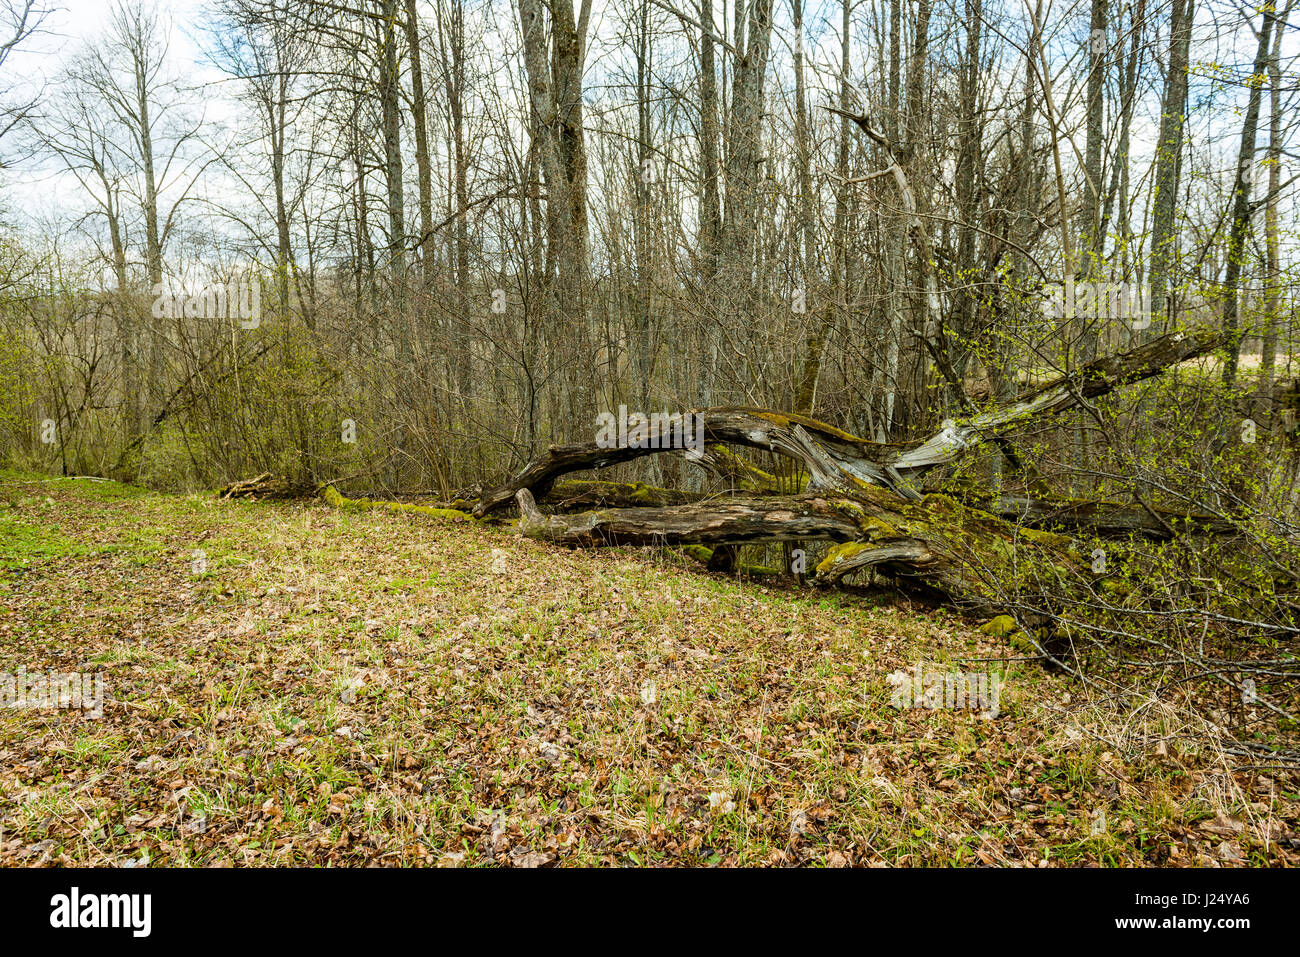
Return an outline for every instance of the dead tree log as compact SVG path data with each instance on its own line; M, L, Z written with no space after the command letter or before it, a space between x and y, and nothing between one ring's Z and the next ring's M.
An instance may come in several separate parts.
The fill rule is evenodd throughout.
M1133 535L1152 540L1167 540L1180 535L1203 536L1227 536L1240 533L1240 529L1231 522L1214 515L1182 512L1155 505L1129 504L1099 500L1071 500L1042 496L1012 495L992 496L985 490L974 492L951 493L966 503L1003 518L1031 528L1088 534L1103 538L1126 538Z
M951 463L972 448L1035 420L1075 408L1085 401L1101 397L1125 385L1151 378L1186 360L1207 354L1224 344L1224 334L1216 329L1193 332L1178 332L1163 336L1128 352L1102 358L1084 365L1073 374L1060 376L993 410L962 420L946 423L939 433L893 459L890 464L896 472L911 479L937 466Z
M316 494L316 486L310 483L295 482L284 476L265 472L253 478L233 482L218 490L218 498L225 500L237 498L246 498L250 500L284 500L310 498Z
M363 498L349 498L342 495L330 484L320 485L318 493L320 498L329 505L340 510L351 511L385 510L415 514L433 518L462 522L472 522L476 520L467 512L452 508Z
M658 508L603 509L574 515L543 515L527 488L516 493L521 515L518 529L527 537L577 547L620 545L713 545L779 541L835 541L813 580L831 584L875 566L907 586L943 597L956 606L981 613L1003 608L1007 581L1037 597L1047 592L1076 591L1087 578L1085 560L1069 537L1021 528L943 495L931 494L919 500L906 500L885 489L864 489L838 495L815 494L729 499L717 502Z
M474 512L480 516L515 500L520 511L519 531L532 538L578 547L713 545L715 558L750 542L831 541L813 581L834 584L864 570L879 569L902 587L937 594L957 606L982 613L1019 605L1043 608L1086 599L1104 585L1088 554L1100 534L1158 537L1189 527L1219 535L1230 531L1210 516L1180 516L1143 506L1104 502L1065 503L1027 496L1000 498L976 491L961 499L945 494L921 494L918 481L924 474L1032 422L1065 411L1214 349L1223 341L1217 331L1169 334L1131 351L1092 362L1068 376L1059 376L992 410L945 422L938 434L907 447L880 445L805 416L751 408L717 408L698 412L695 461L743 489L745 495L701 500L677 499L668 490L618 492L573 482L577 495L555 495L555 481L565 473L606 466L673 449L666 423L641 429L634 440L610 449L594 441L551 447L506 484L482 493ZM809 478L801 495L778 495L776 480L754 467L735 469L737 458L726 446L764 450L795 459ZM536 496L630 507L600 507L575 514L541 514ZM1048 528L1060 528L1095 540L1086 545Z
M863 440L825 423L802 416L759 409L717 408L700 412L704 422L704 445L723 443L784 454L803 463L813 478L810 487L834 487L845 480L838 472L864 471L856 484L889 485L886 473L870 459L888 448ZM682 455L682 448L674 448L670 435L656 423L648 428L646 439L633 446L605 448L594 441L555 446L531 462L507 484L483 493L474 512L480 516L509 503L520 489L529 489L535 496L547 494L558 476L580 470L602 468L654 454L671 451Z
M595 508L617 507L621 508L654 507L688 504L700 501L708 497L702 493L655 487L639 482L628 483L605 481L569 480L555 483L541 502L559 511L571 511Z
M838 510L836 503L814 496L759 498L731 498L718 502L656 508L613 508L585 512L575 515L542 515L527 488L516 493L521 513L519 528L527 536L573 546L715 544L740 544L763 541L802 540L853 541L863 530L850 512Z
M715 408L692 414L702 417L705 444L722 443L777 453L798 461L809 476L807 491L848 491L871 487L889 488L901 498L920 499L919 479L930 470L951 463L982 445L1039 419L1064 412L1125 385L1150 378L1183 361L1206 354L1224 343L1221 331L1174 332L1128 352L1092 361L1072 374L1059 376L988 412L945 422L938 434L905 449L871 442L806 416L753 408ZM531 462L509 482L482 494L473 512L478 517L508 504L522 488L544 497L559 476L576 471L601 468L674 449L667 427L653 422L638 442L607 449L595 441L554 446Z

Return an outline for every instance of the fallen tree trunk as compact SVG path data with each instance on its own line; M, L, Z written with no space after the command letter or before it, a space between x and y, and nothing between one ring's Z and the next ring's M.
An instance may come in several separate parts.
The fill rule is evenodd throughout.
M470 513L455 509L436 506L361 498L349 498L342 495L331 484L323 484L318 491L319 497L333 508L349 511L385 510L418 514L428 517L461 522L474 522L475 520Z
M1003 518L1031 528L1082 533L1104 538L1125 538L1134 535L1153 540L1167 540L1179 535L1226 536L1241 533L1233 523L1214 515L1182 512L1158 506L1147 506L1099 500L1070 500L1042 496L1012 495L994 496L983 490L972 493L953 493L966 503Z
M715 544L740 544L762 541L801 540L852 540L862 533L861 525L847 512L841 512L834 503L815 496L764 499L730 498L720 502L656 508L615 508L584 512L576 515L542 515L527 488L516 493L521 513L519 528L527 536L573 546Z
M232 482L218 490L218 497L224 500L243 498L251 500L284 500L309 498L316 494L315 486L309 483L294 482L284 476L265 472L253 478Z
M758 409L716 408L693 414L703 417L704 445L724 443L784 454L801 462L813 477L810 487L833 487L845 479L837 472L859 468L864 471L857 484L888 485L886 473L866 456L887 448L858 438L825 423L801 416ZM536 496L545 496L558 476L580 470L602 468L660 452L684 453L667 432L656 425L649 428L645 440L636 446L604 447L595 441L555 446L528 464L514 479L498 488L484 492L474 511L479 516L508 504L520 489L528 489Z
M831 541L813 581L833 584L875 568L904 586L937 594L959 607L988 613L1019 603L1045 607L1095 596L1100 577L1082 545L1050 528L1096 537L1138 535L1155 539L1187 531L1227 535L1232 529L1212 516L1185 516L1159 509L1109 502L1063 502L1037 496L1014 496L921 494L919 480L926 472L1046 416L1055 415L1214 349L1223 339L1218 332L1168 334L1130 352L1094 361L1071 375L1057 377L996 408L945 424L935 436L906 448L877 444L805 416L751 408L717 408L697 413L705 452L692 455L696 462L746 490L747 495L680 501L669 490L656 490L654 502L635 500L651 493L638 486L619 494L579 485L580 495L555 495L555 479L571 471L604 467L673 449L667 430L652 426L633 441L610 449L594 441L552 447L504 485L482 493L474 513L480 516L515 500L520 510L519 530L528 537L578 547L615 545L714 546L712 566L746 543ZM772 476L740 461L727 445L773 452L796 460L808 478L802 494L781 495ZM584 501L603 506L575 514L543 515L535 503L539 495L571 505Z
M784 455L797 461L808 474L807 491L851 490L874 486L888 488L903 498L920 499L919 481L929 470L951 463L980 446L1043 417L1058 414L1124 386L1156 375L1173 365L1207 353L1223 343L1222 332L1204 331L1168 334L1128 352L1090 362L1072 374L1059 376L992 410L963 419L946 421L938 433L907 449L872 442L806 416L752 408L715 408L692 413L703 422L704 444L725 443ZM535 497L546 496L557 477L575 471L602 468L665 451L682 452L664 424L652 423L640 441L610 448L593 441L555 446L530 462L508 483L483 492L473 512L478 517L508 504L520 489L529 489Z
M939 433L893 459L889 465L902 476L914 478L937 466L951 463L972 448L1032 421L1077 407L1084 401L1101 397L1122 386L1151 378L1186 360L1207 354L1224 344L1224 334L1216 329L1168 334L1128 352L1102 358L1086 364L1072 374L1060 376L993 410L962 420L946 423Z
M1181 533L1228 534L1232 528L1212 516L1185 516L1160 509L1109 502L1064 502L1027 494L996 498L981 490L953 495L921 493L919 480L926 473L1044 417L1060 413L1216 348L1223 339L1218 332L1170 334L1129 352L1091 362L1073 374L1053 379L994 409L947 422L935 436L903 448L868 441L810 417L756 408L717 408L689 414L695 424L687 449L683 421L660 417L641 422L631 437L622 431L617 444L595 441L553 446L500 487L480 491L472 513L479 517L517 501L523 535L579 548L612 545L710 547L709 568L723 570L733 567L739 545L768 542L830 542L812 580L832 584L875 568L905 587L936 594L960 607L981 612L999 611L1017 604L1043 608L1096 596L1099 576L1081 544L1048 528L1094 537L1139 535L1155 539ZM683 455L743 495L720 497L632 483L557 480L568 473L604 467L667 451ZM806 479L799 494L782 494L779 480L736 455L728 446L772 452L795 460ZM333 506L352 509L389 508L464 520L464 512L343 497L328 485L320 493ZM538 499L567 514L542 514Z
M526 537L577 547L596 547L614 545L667 546L739 544L775 541L836 541L818 567L814 581L832 584L874 566L907 584L941 596L959 607L984 613L1003 607L1005 582L1013 582L1037 598L1046 592L1038 584L1050 582L1050 591L1075 591L1086 578L1084 559L1067 536L1023 529L941 494L907 501L884 489L861 490L840 495L815 494L729 499L717 502L659 508L604 509L572 515L543 515L527 488L516 493L521 515L519 529Z
M658 507L687 504L700 501L708 496L704 494L656 487L639 482L630 483L570 480L556 483L541 501L545 504L561 511L568 511L604 507L632 508L637 507Z

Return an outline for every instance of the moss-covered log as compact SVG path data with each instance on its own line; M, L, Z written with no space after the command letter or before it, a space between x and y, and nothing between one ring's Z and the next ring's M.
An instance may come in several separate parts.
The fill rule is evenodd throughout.
M521 516L519 531L531 538L582 547L617 545L733 545L772 541L837 541L818 569L814 581L832 583L874 566L901 582L940 595L962 607L985 612L1003 607L1007 582L1021 582L1038 596L1038 583L1069 592L1086 586L1087 572L1083 557L1067 536L1023 529L943 495L928 495L917 501L904 500L885 489L868 489L842 494L734 498L716 502L660 508L604 509L573 515L543 515L526 488L517 493Z
M332 507L350 511L362 511L378 509L418 514L430 518L454 521L467 521L472 522L476 520L469 512L435 506L360 498L356 499L348 498L339 493L331 484L321 485L318 496Z
M945 423L938 433L906 449L872 442L806 416L754 408L715 408L692 413L702 421L704 445L721 443L776 453L794 459L808 475L807 491L852 491L874 486L888 488L903 498L920 499L919 479L930 470L953 462L983 444L1042 418L1062 412L1130 383L1147 379L1178 363L1204 354L1223 344L1222 332L1213 330L1168 334L1131 351L1090 362L1072 374L1059 376L992 410ZM479 516L508 504L522 488L544 497L559 476L576 471L601 468L676 449L667 425L653 421L640 441L610 448L593 441L551 447L506 484L484 492L473 512ZM750 474L747 490L774 490L774 485Z
M1067 499L1043 495L1005 495L996 497L983 490L964 490L956 494L962 501L1003 518L1031 528L1085 534L1105 538L1127 538L1134 535L1153 540L1165 540L1178 536L1225 536L1238 533L1239 529L1229 521L1214 515L1184 512L1156 505L1130 504L1101 500Z
M703 418L704 446L722 443L782 454L799 461L811 477L808 487L812 489L869 484L884 486L891 484L882 467L873 464L871 457L883 455L886 447L860 439L830 425L805 417L761 409L719 408L693 413ZM483 493L474 512L480 516L509 503L520 489L528 489L535 497L547 495L558 476L577 471L607 467L648 455L669 451L690 456L693 451L673 448L671 435L656 423L649 427L647 437L635 446L604 448L596 440L553 447L528 464L508 483ZM771 486L773 477L751 471L747 477L757 485Z
M309 483L296 482L284 476L265 472L253 478L232 482L217 491L218 498L225 500L239 498L245 498L251 500L288 500L312 497L316 491L315 486Z
M542 499L542 503L558 511L568 511L607 507L658 507L687 504L700 501L706 497L703 493L699 493L662 488L639 482L628 483L587 480L566 480L555 484Z

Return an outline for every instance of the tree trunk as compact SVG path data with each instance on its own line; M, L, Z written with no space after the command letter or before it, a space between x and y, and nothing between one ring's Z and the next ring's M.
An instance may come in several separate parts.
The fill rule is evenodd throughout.
M1149 277L1151 301L1152 328L1148 332L1148 339L1164 328L1170 318L1168 284L1178 252L1178 230L1175 220L1187 96L1189 52L1194 12L1194 0L1173 0L1170 27L1169 62L1166 76L1161 123L1157 150Z
M1254 179L1256 139L1261 100L1260 84L1252 83L1249 90L1247 108L1243 124L1234 183L1231 226L1226 254L1224 289L1223 326L1226 333L1227 360L1222 371L1225 385L1232 386L1236 379L1241 343L1238 315L1240 281L1246 255L1246 238L1252 213L1251 188ZM1271 33L1276 17L1273 7L1266 7L1263 12L1252 76L1261 78L1267 74Z
M1269 65L1270 107L1270 133L1267 157L1268 165L1267 193L1265 201L1265 285L1264 321L1261 333L1262 351L1256 406L1258 414L1270 421L1273 414L1274 373L1277 353L1277 340L1280 330L1281 274L1279 220L1282 138L1283 140L1280 61L1281 45L1291 7L1289 2L1280 15L1274 33Z
M416 150L420 224L420 239L419 244L423 282L427 288L432 282L433 257L432 252L433 228L432 205L432 184L427 127L427 117L418 20L415 0L405 0L405 27L411 65L412 111Z

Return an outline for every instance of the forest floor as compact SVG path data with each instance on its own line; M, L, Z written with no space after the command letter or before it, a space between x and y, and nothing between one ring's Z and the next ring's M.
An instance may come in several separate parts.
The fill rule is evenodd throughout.
M707 575L651 550L568 551L518 538L509 529L386 511L338 512L321 503L267 504L159 494L106 482L0 472L0 674L92 671L104 678L103 716L67 708L0 709L0 865L544 865L1271 865L1297 863L1300 798L1294 773L1234 766L1174 700L1116 701L1033 662L1003 659L1016 652L949 613L860 594L798 590ZM923 668L1001 674L996 718L972 709L895 708L890 676Z

